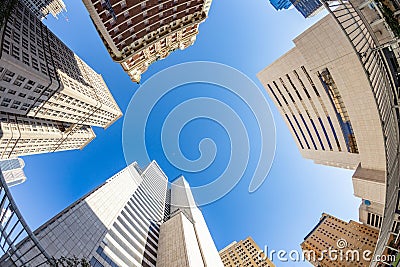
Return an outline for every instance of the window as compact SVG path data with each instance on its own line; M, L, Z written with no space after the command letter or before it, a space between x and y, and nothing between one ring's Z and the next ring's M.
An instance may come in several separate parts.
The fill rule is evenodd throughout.
M291 127L293 132L294 132L298 142L299 143L301 148L304 149L304 147L294 127L292 123L287 114L285 114L285 116Z
M336 113L338 121L342 131L344 137L348 152L353 153L358 153L358 149L356 139L346 107L334 80L328 69L326 68L320 73L318 73L319 78L321 83L325 89L326 93L329 98L334 109ZM332 121L330 123L332 128L333 126ZM339 143L338 139L336 143Z

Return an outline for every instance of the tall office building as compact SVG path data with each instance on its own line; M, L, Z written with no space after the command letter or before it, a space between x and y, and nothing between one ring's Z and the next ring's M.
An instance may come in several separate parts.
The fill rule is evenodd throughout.
M157 267L172 267L176 266L185 267L204 267L208 266L219 267L223 267L222 263L201 211L197 206L187 181L181 176L172 183L170 191L170 204L168 220L162 224L160 228L159 245L159 249L157 259Z
M220 256L225 267L247 266L260 267L275 267L275 264L270 261L263 253L260 253L261 249L254 241L250 236L245 239L238 242L235 241L226 247L219 251Z
M354 191L354 195L359 198L366 200L371 203L384 204L386 195L385 172L383 171L373 170L361 168L361 166L359 166L354 173L352 177L353 187Z
M301 245L305 259L315 266L322 266L326 267L335 266L361 266L359 267L369 266L369 259L372 259L372 254L374 251L379 232L378 230L354 221L346 222L327 214L322 214L321 219L312 231L305 237L304 241Z
M357 169L353 177L354 193L365 201L360 207L360 221L376 229L380 227L380 237L377 244L375 254L384 257L370 266L390 265L392 260L388 256L398 253L391 247L396 247L392 240L398 240L399 226L399 199L398 188L399 166L398 148L399 144L399 111L394 107L398 106L398 89L399 84L398 73L398 41L390 37L392 33L387 28L382 17L370 1L352 0L348 2L335 2L328 6L330 14L313 25L294 40L295 47L258 74L261 81L282 115L304 157L312 159L317 163L351 169Z
M64 0L22 0L22 1L34 14L36 16L40 19L46 18L45 17L49 14L50 14L57 18L57 15L64 11L66 11L66 6L63 1Z
M17 185L22 183L26 181L26 177L24 172L23 169L25 165L23 159L19 158L13 158L15 159L0 160L0 171L1 171L6 182L8 186L9 187Z
M138 1L82 0L89 12L93 22L113 60L121 64L123 68L129 75L132 81L139 82L142 74L146 71L149 65L158 60L165 58L173 51L179 49L185 49L195 42L199 26L207 17L212 0L182 0L150 1L144 0Z
M106 128L123 115L101 76L92 69L76 55L41 22L22 2L18 2L15 8L0 31L0 94L1 129L3 133L1 137L1 158L15 157L21 155L71 149L81 149L96 136L89 126L98 126Z
M167 188L168 183L167 178L155 161L142 170L135 162L109 179L103 184L74 203L35 231L36 236L44 249L49 255L58 258L62 256L84 258L89 260L92 266L96 267L135 266L160 266L175 267L222 266L219 256L200 210L194 206L181 208L176 205L195 202L186 181L182 177L173 183L171 189ZM16 248L22 255L31 243L22 241ZM25 257L29 258L31 251L27 253Z
M359 168L359 174L368 174L361 169L385 172L386 168L384 138L381 127L377 127L381 122L373 91L366 72L350 42L332 16L326 16L293 40L296 46L257 75L283 117L303 157L314 160L316 163L344 168L353 169Z

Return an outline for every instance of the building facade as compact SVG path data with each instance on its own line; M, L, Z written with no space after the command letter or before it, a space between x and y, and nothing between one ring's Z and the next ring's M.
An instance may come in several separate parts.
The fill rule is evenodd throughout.
M87 259L93 267L140 266L180 266L184 267L213 266L221 266L219 256L200 211L197 207L191 207L185 211L181 211L179 207L171 204L171 199L183 200L193 198L188 187L183 191L174 189L174 184L168 190L168 181L166 176L155 161L142 170L135 162L109 179L103 184L77 201L36 230L35 234L42 246L49 255L57 258L74 256ZM22 253L32 244L22 241L17 247L18 251ZM176 183L183 183L187 187L187 182L182 178Z
M21 155L71 149L81 149L96 136L89 126L98 126L106 128L123 115L100 74L98 74L76 55L41 22L22 2L18 2L14 10L1 30L0 38L0 105L2 133L0 145L3 149L1 158L15 157Z
M173 51L179 49L184 50L195 42L199 26L207 17L211 4L212 0L199 0L193 1L187 0L143 1L128 1L124 0L118 1L103 0L99 1L91 0L83 0L86 7L98 32L113 60L121 64L123 68L129 75L132 81L139 82L142 74L146 71L149 65L158 60L165 58Z
M385 171L386 163L383 132L380 127L376 127L380 122L379 113L370 83L357 55L346 36L332 16L326 16L304 32L294 40L295 47L258 74L258 77L278 109L290 130L303 157L311 159L316 163L350 169L356 169L361 164L361 168L379 171Z
M19 158L13 158L15 159L1 160L0 161L0 171L1 171L6 182L8 187L14 186L22 183L26 181L26 177L24 172L23 169L25 165L23 159Z
M64 11L66 11L66 6L63 1L64 0L22 0L22 1L34 14L34 15L40 19L44 19L48 14L50 14L57 18L57 15Z
M359 212L359 221L364 224L376 229L380 229L382 225L384 210L384 204L372 202L368 200L363 199L361 205L360 203Z
M368 266L372 257L376 244L378 238L379 230L373 228L353 221L347 222L341 220L333 216L323 213L319 222L315 227L305 238L301 246L305 259L315 266L329 267L332 266L357 266L361 267Z
M223 263L225 267L247 266L260 267L275 267L275 264L262 253L260 248L254 241L250 236L245 239L238 242L234 241L229 245L221 250L219 253Z
M162 224L160 228L159 249L157 260L157 267L170 267L174 266L191 267L204 267L208 266L223 267L222 263L201 211L197 206L189 185L185 178L181 176L171 184L170 193L170 203L168 220Z

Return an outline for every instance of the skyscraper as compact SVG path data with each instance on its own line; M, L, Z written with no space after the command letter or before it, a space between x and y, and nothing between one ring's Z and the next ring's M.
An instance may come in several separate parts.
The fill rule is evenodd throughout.
M332 16L326 16L294 39L295 47L259 73L258 77L274 102L290 130L303 157L314 160L315 163L351 169L361 168L384 172L386 167L384 140L381 127L376 127L381 124L379 111L376 107L376 100L368 77L356 53L348 39Z
M26 177L24 172L23 169L25 165L23 159L19 158L13 158L15 159L1 160L0 161L0 171L1 171L6 182L8 186L9 187L20 184L26 181Z
M234 241L229 245L221 250L219 253L223 263L225 267L243 266L264 267L275 267L275 264L273 263L262 253L260 248L254 241L250 236L245 239L238 242Z
M174 182L171 189L167 189L168 179L155 161L142 170L136 163L130 165L109 179L103 184L68 207L36 230L35 233L41 245L48 254L57 258L64 256L69 257L75 256L89 260L92 266L114 267L119 266L183 266L222 266L219 256L200 210L194 206L186 207L185 203L195 204L186 180L181 178ZM17 247L18 251L22 254L32 244L22 241ZM29 252L25 256L29 258Z
M198 0L194 1L186 0L150 1L128 1L124 0L115 2L107 0L96 1L94 0L82 0L88 10L93 22L113 60L121 64L123 68L129 75L132 81L139 82L141 78L141 74L145 72L150 64L158 60L165 58L173 51L179 49L185 49L194 43L198 32L199 24L206 20L212 0Z
M391 265L392 261L384 258L398 252L392 249L394 240L398 241L399 229L399 210L400 196L398 187L399 175L399 130L398 89L399 81L397 72L399 55L398 42L389 37L392 33L387 28L381 15L377 17L377 11L371 1L359 1L330 2L325 5L330 14L317 22L294 40L295 47L257 75L275 103L287 124L303 156L321 164L357 170L353 178L354 192L372 205L370 210L364 206L360 206L360 220L365 224L380 228L380 237L376 245L375 256L382 256L380 261L371 262L371 266ZM382 209L383 220L376 219L379 214ZM384 210L381 203L384 199ZM372 197L378 201L373 202Z
M39 19L43 19L44 18L49 14L53 15L57 19L57 15L63 11L66 11L66 7L63 1L64 0L22 0L22 1Z
M169 219L161 225L160 229L159 246L159 250L157 258L157 267L170 267L174 266L187 267L204 267L208 266L219 267L223 267L222 263L201 211L197 206L187 181L181 176L171 184Z
M379 231L373 228L353 221L347 222L341 220L333 216L324 213L318 223L310 233L305 237L304 241L301 245L305 259L315 266L322 266L326 267L335 266L369 266L375 247Z
M29 154L71 149L81 149L96 136L89 126L98 126L106 128L123 115L101 76L92 69L55 36L22 2L18 2L15 8L1 30L0 39L1 48L0 55L0 103L1 129L3 133L1 137L1 158L6 158Z

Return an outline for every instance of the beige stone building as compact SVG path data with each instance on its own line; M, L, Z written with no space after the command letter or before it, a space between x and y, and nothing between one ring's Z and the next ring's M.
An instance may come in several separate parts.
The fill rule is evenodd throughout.
M28 155L75 149L82 149L91 141L96 137L90 126L82 125L50 120L24 116L1 112L0 117L1 138L0 139L0 159L14 158L18 156Z
M250 236L245 239L238 242L235 241L226 247L219 251L220 256L225 267L247 266L260 267L275 267L275 264L273 263L262 253L260 248L254 241Z
M363 223L375 226L381 224L381 219L375 219L375 215L382 217L386 191L385 181L386 159L384 141L380 117L371 85L358 57L349 40L332 16L328 15L294 39L295 47L258 74L259 78L284 119L303 157L312 159L315 163L356 170L352 178L354 191L354 195L373 206L373 212L368 216L374 216L373 224L368 219L367 206L360 205L360 219Z
M377 7L380 3L376 1L351 0L350 2L327 2L326 6L329 10L330 14L319 21L293 40L296 46L257 75L287 124L302 155L316 163L356 170L353 177L354 194L363 201L359 209L361 222L382 231L377 244L376 255L396 254L397 250L392 249L398 240L399 226L399 200L398 187L399 167L398 148L399 144L398 115L398 94L399 40L395 38ZM390 260L382 259L383 264L391 265ZM378 266L376 261L370 266Z
M1 153L0 158L7 158L30 154L72 149L81 149L95 137L90 126L98 126L106 128L123 115L110 92L101 75L97 73L75 54L42 23L22 2L18 2L16 7L1 30L0 37L1 50L0 59L0 100L1 132L0 141Z
M306 158L313 160L317 163L351 169L356 169L361 162L361 168L385 171L385 159L384 140L381 128L375 126L380 125L380 119L372 89L367 76L350 42L332 16L326 16L293 40L296 46L257 75L282 115L291 132L302 155Z
M107 49L114 61L118 62L129 75L133 82L140 82L141 74L146 71L149 65L158 60L165 58L173 51L179 49L183 50L190 46L195 42L198 32L199 24L206 20L212 0L198 0L194 1L186 0L149 1L128 1L124 0L116 1L103 0L99 1L91 0L83 0L84 3Z
M305 259L315 266L327 267L334 266L342 266L362 267L369 266L370 260L374 251L379 232L378 230L354 221L346 222L335 217L324 213L318 223L310 233L305 237L304 241L301 245Z

